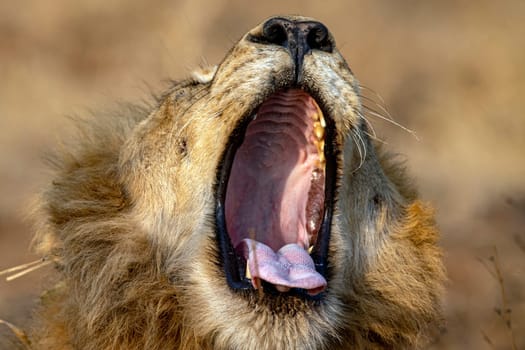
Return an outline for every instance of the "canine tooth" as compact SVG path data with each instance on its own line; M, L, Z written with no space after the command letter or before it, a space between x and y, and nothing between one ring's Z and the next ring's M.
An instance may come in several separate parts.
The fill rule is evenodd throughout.
M325 163L325 159L324 152L325 141L323 140L318 140L320 141L315 141L315 145L317 146L318 154L319 154L318 163L318 167L324 167Z
M323 113L318 105L316 105L317 109L317 113L319 116L319 120L320 122L322 127L325 128L326 126L326 121L325 121Z
M323 139L319 140L315 139L317 140L314 140L313 142L317 148L319 152L324 150L325 141Z
M318 121L323 118L323 116L322 112L317 104L315 104L316 111L314 112L316 113L312 113L312 118L314 121Z
M313 250L313 247L315 246L311 245L308 249L308 254L311 254Z
M321 124L320 122L315 122L313 127L315 136L316 136L318 140L321 140L323 138L324 134L324 129Z
M323 169L325 165L325 161L326 161L325 157L323 153L320 153L317 165L319 169L320 168Z

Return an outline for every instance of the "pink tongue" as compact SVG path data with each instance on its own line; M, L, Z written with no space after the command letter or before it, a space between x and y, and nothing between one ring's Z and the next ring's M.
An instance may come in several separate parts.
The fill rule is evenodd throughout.
M326 287L327 283L323 276L315 270L314 262L306 251L297 244L293 243L288 244L280 248L276 253L268 246L260 242L246 238L241 241L236 249L243 251L244 256L248 256L247 261L252 278L252 283L255 288L258 288L258 278L274 284L279 291L286 291L291 288L299 288L307 290L308 294L315 295L323 291Z

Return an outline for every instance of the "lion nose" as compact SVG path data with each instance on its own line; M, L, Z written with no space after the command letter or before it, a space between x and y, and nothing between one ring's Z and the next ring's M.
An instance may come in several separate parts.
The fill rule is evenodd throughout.
M330 53L333 49L334 43L326 26L319 22L315 21L303 21L286 19L286 18L275 17L266 21L263 25L261 36L257 38L257 42L265 44L282 46L287 49L295 63L296 67L296 76L299 81L302 74L302 68L305 55L309 54L313 50L318 50Z

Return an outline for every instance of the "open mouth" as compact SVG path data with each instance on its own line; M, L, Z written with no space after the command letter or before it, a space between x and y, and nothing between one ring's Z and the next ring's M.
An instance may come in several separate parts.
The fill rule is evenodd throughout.
M280 292L295 292L312 296L318 295L327 288L327 260L336 173L336 162L334 134L335 129L333 121L325 116L315 99L305 91L298 89L288 89L271 94L253 113L243 120L231 136L218 172L217 205L216 215L217 233L221 259L228 283L233 289L262 289Z

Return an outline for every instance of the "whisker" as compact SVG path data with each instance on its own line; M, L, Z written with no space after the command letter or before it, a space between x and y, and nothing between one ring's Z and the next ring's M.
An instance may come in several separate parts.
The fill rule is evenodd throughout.
M399 123L394 120L390 119L375 111L368 108L369 107L364 106L367 110L370 115L374 116L390 123L400 128L406 132L410 134L418 141L420 141L420 139L417 135L415 131L406 127Z
M370 132L363 131L363 133L369 137L371 139L380 143L384 145L388 145L390 144L386 141L380 138L375 135L368 133Z
M359 108L354 108L354 113L361 119L366 123L367 128L363 128L365 129L360 131L366 135L373 140L377 141L383 144L387 145L388 143L378 137L374 127L373 125L363 113ZM370 130L372 132L364 131L366 130Z
M379 102L368 96L364 95L360 95L361 100L365 100L372 103L376 106L380 108L386 115L391 116L391 114L385 106L386 102Z
M360 165L361 167L366 159L367 155L367 143L366 145L365 140L359 131L357 134L357 135L363 147L363 156L362 161Z
M356 113L360 118L364 120L364 121L367 125L368 129L370 129L372 134L374 138L377 137L377 134L374 127L368 119L362 112L358 110ZM370 135L370 133L367 133L367 135Z
M352 171L355 172L361 168L365 161L366 155L366 145L362 137L359 132L360 131L352 130L351 135L351 136L353 140L356 145L360 158L360 162L357 168Z
M370 102L379 109L379 111L370 106L363 102L363 108L367 114L376 117L392 124L398 127L404 131L410 134L418 141L421 141L414 130L408 128L396 121L394 119L391 114L385 106L386 104L384 100L381 95L377 93L373 90L363 85L360 85L360 88L365 91L371 92L374 98L361 94L360 95L361 100L365 102Z
M360 89L368 91L373 94L373 96L379 100L379 102L378 102L372 98L365 95L360 95L360 97L375 104L378 107L389 117L393 119L391 115L391 114L386 107L386 103L382 96L380 94L376 92L372 89L362 85L360 85Z

